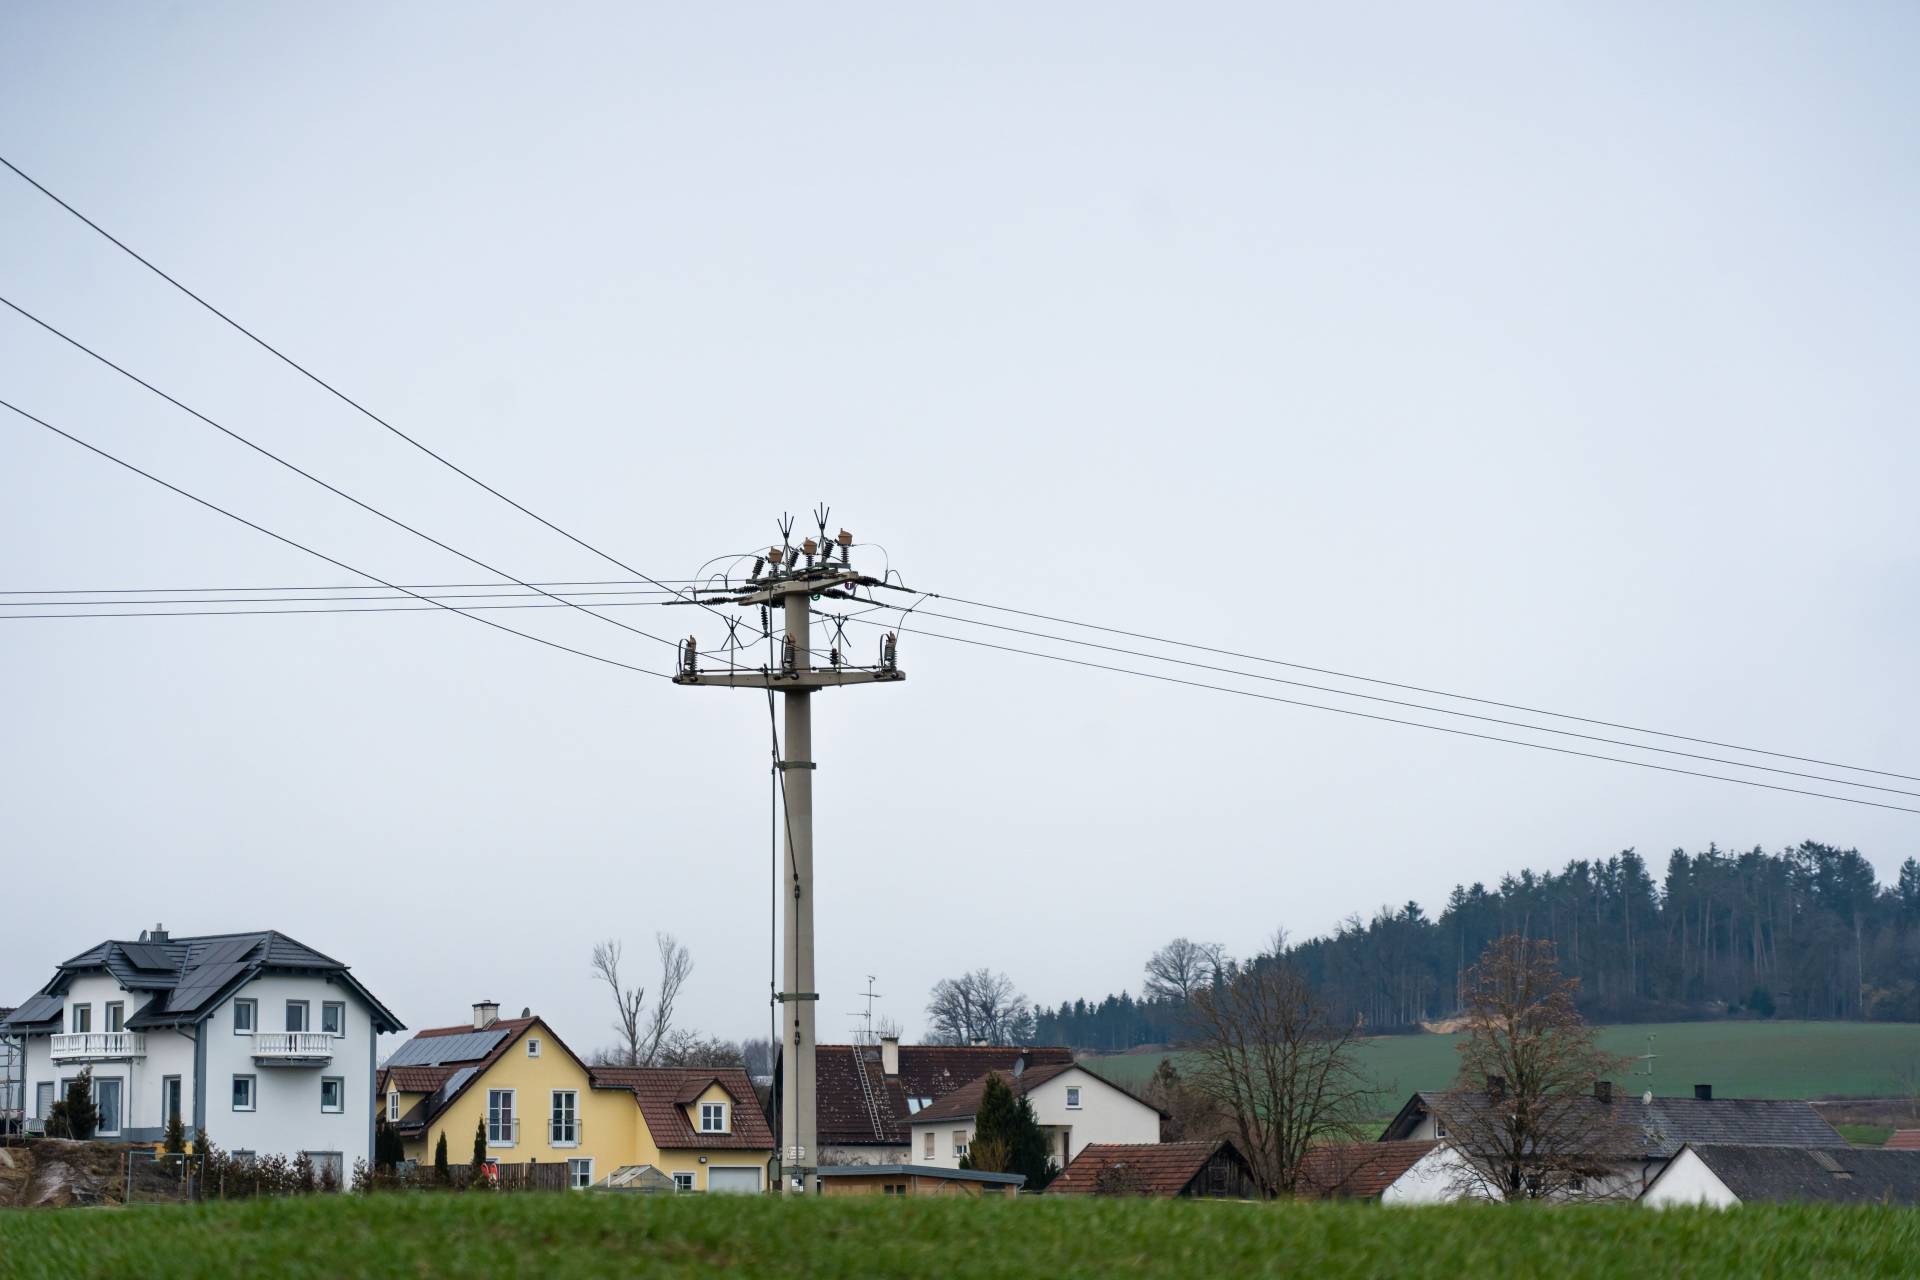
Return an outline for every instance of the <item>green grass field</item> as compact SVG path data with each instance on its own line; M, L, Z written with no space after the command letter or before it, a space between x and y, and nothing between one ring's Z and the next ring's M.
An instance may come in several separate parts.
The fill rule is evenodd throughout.
M1043 1198L1002 1201L853 1198L789 1202L769 1198L418 1194L304 1199L116 1210L0 1211L0 1277L139 1277L143 1280L462 1276L540 1278L713 1276L1014 1277L1311 1275L1315 1277L1550 1275L1559 1280L1640 1275L1671 1277L1835 1276L1910 1277L1920 1252L1920 1213L1901 1209L1776 1207L1660 1212L1629 1205L1564 1208L1470 1205L1395 1211L1354 1203L1267 1204Z
M1686 1095L1696 1083L1710 1083L1720 1097L1782 1098L1883 1097L1899 1094L1902 1071L1920 1065L1920 1024L1768 1021L1724 1021L1613 1026L1603 1029L1599 1042L1609 1052L1633 1055L1645 1054L1650 1032L1656 1057L1651 1078L1622 1075L1620 1085L1636 1092L1649 1087L1658 1095ZM1445 1088L1457 1072L1456 1034L1373 1037L1363 1045L1364 1067L1389 1100L1385 1109L1389 1115L1415 1090ZM1122 1084L1143 1085L1164 1055L1137 1054L1097 1058L1091 1066Z

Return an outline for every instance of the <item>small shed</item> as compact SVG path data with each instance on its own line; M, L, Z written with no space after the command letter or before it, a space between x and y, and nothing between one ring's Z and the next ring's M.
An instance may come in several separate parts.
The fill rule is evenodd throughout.
M1253 1199L1259 1195L1249 1163L1229 1140L1143 1144L1089 1144L1047 1187L1047 1194L1138 1195L1177 1198Z
M593 1186L592 1190L649 1194L656 1193L673 1193L678 1189L672 1177L650 1164L623 1165Z
M907 1164L821 1166L817 1172L821 1195L1010 1196L1018 1192L1026 1180L1024 1175Z

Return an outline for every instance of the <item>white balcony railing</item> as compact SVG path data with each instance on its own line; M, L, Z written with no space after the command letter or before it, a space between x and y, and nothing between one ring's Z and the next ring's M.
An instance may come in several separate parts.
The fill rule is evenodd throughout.
M289 1062L330 1062L333 1055L335 1036L322 1032L258 1032L253 1035L252 1055L258 1063Z
M549 1120L549 1145L556 1147L576 1147L581 1144L584 1125L583 1120L577 1115L569 1119L553 1118Z
M51 1057L57 1061L98 1060L145 1058L144 1034L137 1032L120 1031L116 1032L90 1032L51 1035Z
M487 1127L487 1145L491 1147L505 1147L518 1145L520 1122L516 1117L511 1119L489 1119Z

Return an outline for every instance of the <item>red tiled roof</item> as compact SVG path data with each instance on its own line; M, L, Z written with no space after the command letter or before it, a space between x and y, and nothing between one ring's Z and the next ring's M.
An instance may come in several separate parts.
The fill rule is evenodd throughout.
M380 1090L384 1094L389 1086L405 1093L434 1093L460 1068L451 1066L400 1066L387 1068L383 1075Z
M1033 1087L1075 1068L1076 1064L1069 1062L1030 1067L1017 1077L1007 1071L988 1071L973 1081L956 1089L909 1117L909 1124L969 1118L977 1113L988 1079L997 1077L1007 1084L1014 1097L1020 1097Z
M1023 1056L1029 1068L1073 1061L1071 1050L1063 1047L900 1045L898 1076L884 1076L878 1046L821 1045L816 1049L817 1141L823 1145L906 1146L911 1139L909 1097L936 1099L977 1080L988 1070L1009 1070ZM870 1109L866 1100L871 1093L876 1106ZM860 1081L862 1073L868 1078L864 1088Z
M1395 1181L1439 1143L1429 1140L1388 1141L1320 1144L1309 1149L1300 1165L1297 1193L1304 1197L1376 1199Z
M1223 1146L1238 1158L1238 1152L1225 1140L1150 1144L1088 1144L1046 1188L1046 1194L1096 1194L1107 1171L1123 1167L1130 1191L1138 1194L1170 1197L1179 1195Z
M741 1149L773 1151L776 1144L744 1068L588 1067L591 1082L597 1088L630 1089L636 1097L654 1143L662 1149ZM679 1096L696 1082L700 1083L694 1097L716 1082L736 1100L731 1110L732 1134L703 1134L696 1131Z
M1902 1129L1894 1132L1885 1143L1884 1147L1890 1149L1920 1150L1920 1129Z

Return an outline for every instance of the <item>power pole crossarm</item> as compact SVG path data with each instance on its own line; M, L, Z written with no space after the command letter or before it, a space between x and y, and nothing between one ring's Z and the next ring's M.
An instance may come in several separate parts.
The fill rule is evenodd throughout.
M825 667L814 665L811 602L817 597L851 598L851 588L877 584L850 567L851 536L842 529L837 540L839 563L831 561L837 546L827 540L825 511L818 513L822 539L809 539L797 550L788 544L769 550L746 585L719 593L707 593L703 603L782 609L783 623L777 655L760 669L701 670L697 644L691 637L682 648L675 683L691 686L763 689L783 695L783 736L775 762L784 808L785 871L788 892L783 893L783 956L781 989L777 994L781 1012L781 1190L813 1193L818 1165L815 1072L818 992L815 988L812 797L815 768L811 744L811 695L824 689L903 681L891 635L883 642L880 662L870 667L848 665L836 644ZM791 536L791 523L782 528L783 539Z

